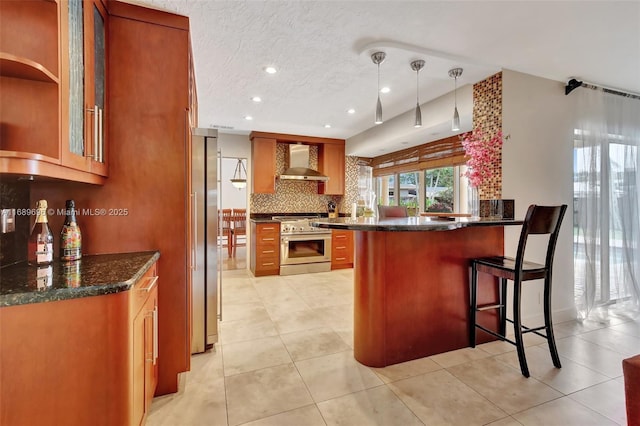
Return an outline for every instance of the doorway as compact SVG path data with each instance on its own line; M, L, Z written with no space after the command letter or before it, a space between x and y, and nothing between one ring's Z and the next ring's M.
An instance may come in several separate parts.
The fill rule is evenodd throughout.
M247 242L246 231L248 223L247 206L247 159L236 157L222 157L220 171L220 207L222 220L220 237L222 248L221 263L223 270L247 269Z

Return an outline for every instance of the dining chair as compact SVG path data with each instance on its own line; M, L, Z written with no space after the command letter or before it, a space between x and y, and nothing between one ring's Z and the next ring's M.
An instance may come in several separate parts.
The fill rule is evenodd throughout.
M561 365L554 338L551 309L552 269L556 244L561 224L567 208L566 204L558 206L547 206L531 205L528 209L522 228L515 258L500 256L471 259L470 306L470 318L469 331L471 348L476 346L476 328L516 346L521 372L526 378L530 375L524 350L523 333L533 333L546 339L554 366L561 369ZM530 328L521 324L522 282L544 279L544 326ZM477 302L478 280L478 273L490 274L499 279L498 302L479 306ZM545 263L541 264L523 260L529 235L547 235L547 246ZM499 322L497 333L477 323L477 312L497 309ZM512 281L514 285L513 298L513 319L506 318L507 280ZM506 337L506 321L513 324L515 341Z
M235 256L236 252L236 247L241 246L246 246L246 209L233 209L232 216L231 220L233 229L232 230L233 236L232 251L232 255ZM244 241L241 243L238 242L238 237L240 236L244 237Z
M408 211L406 206L390 206L378 205L378 218L404 217L408 217Z
M228 251L228 256L231 257L233 248L232 228L231 225L232 209L220 209L221 237L223 238L222 247L227 247ZM226 244L224 243L224 239L226 239Z

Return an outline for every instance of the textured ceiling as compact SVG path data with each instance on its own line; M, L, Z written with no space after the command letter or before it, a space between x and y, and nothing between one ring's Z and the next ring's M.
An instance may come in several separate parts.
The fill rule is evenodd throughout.
M199 126L219 127L221 132L246 133L253 130L343 138L354 136L372 127L376 98L376 68L369 55L379 49L387 52L387 59L381 66L381 86L391 86L391 93L381 95L385 120L413 109L416 101L416 78L408 63L414 59L426 59L426 66L420 73L420 103L427 102L453 90L453 80L447 76L448 69L459 66L465 69L458 87L472 84L504 68L565 82L571 77L640 93L640 2L590 1L495 1L245 1L152 0L143 2L190 17L199 103ZM426 141L431 134L446 130L446 123L435 123L432 128L422 128L424 137L413 137L410 144ZM269 65L277 66L279 73L269 76L262 69ZM380 148L370 152L362 151L358 155L379 155ZM253 103L250 98L257 95L264 100L259 104ZM460 111L469 121L470 111ZM345 113L350 107L357 111L351 115ZM253 121L244 120L247 115L253 116Z

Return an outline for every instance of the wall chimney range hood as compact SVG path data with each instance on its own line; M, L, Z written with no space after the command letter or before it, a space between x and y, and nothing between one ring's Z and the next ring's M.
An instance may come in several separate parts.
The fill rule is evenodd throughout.
M320 181L328 181L329 177L323 175L317 171L310 168L309 156L310 146L298 143L296 144L289 144L288 161L288 167L278 178L282 180L297 180Z

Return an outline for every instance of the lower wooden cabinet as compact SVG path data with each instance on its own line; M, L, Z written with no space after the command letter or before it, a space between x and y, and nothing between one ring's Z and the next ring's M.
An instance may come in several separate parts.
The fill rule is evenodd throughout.
M332 230L332 255L331 270L335 269L352 268L354 263L354 248L353 231L345 230Z
M157 283L158 277L153 267L136 285L131 296L131 304L130 317L133 318L131 348L132 346L132 425L141 425L149 410L157 384L158 374L157 362L158 358L158 294Z
M280 224L276 222L257 223L253 221L251 223L251 256L250 267L254 276L279 275L280 261Z
M0 369L2 376L0 383L0 425L79 426L116 426L144 424L155 391L158 374L157 328L158 312L158 279L155 263L130 290L109 294L55 301L12 306L0 308Z

